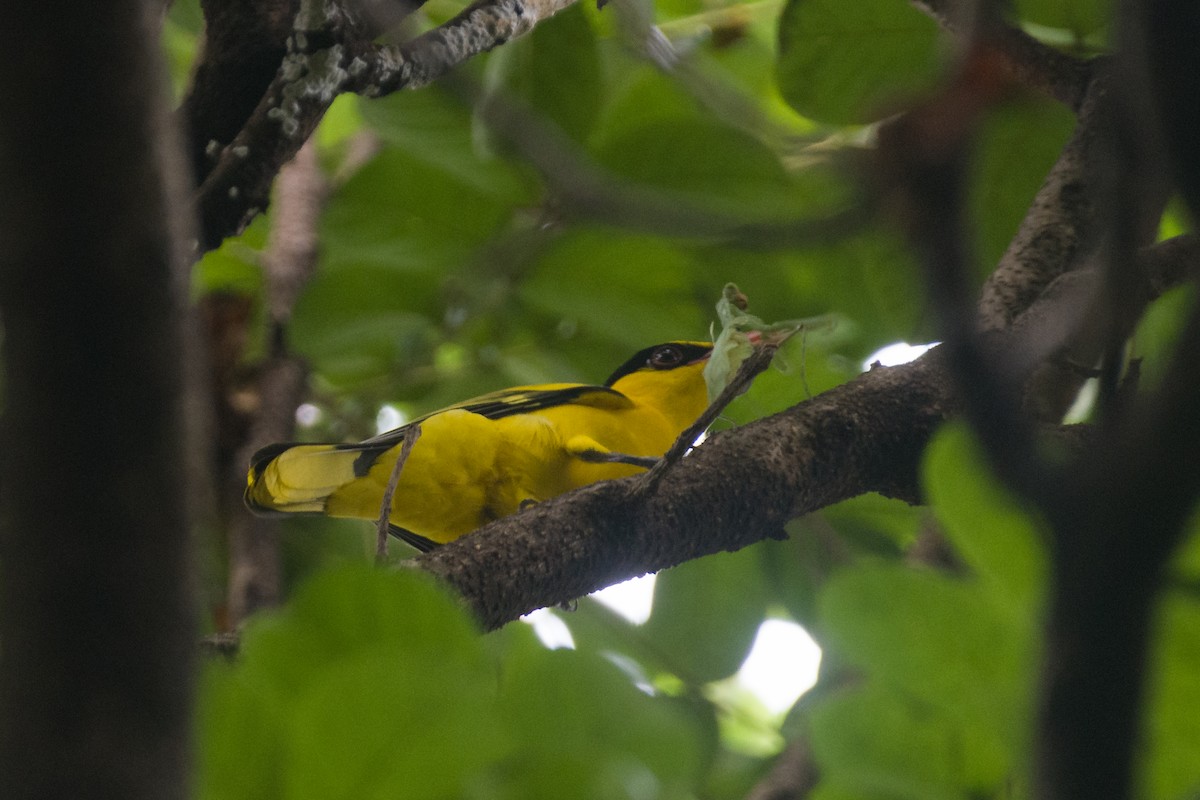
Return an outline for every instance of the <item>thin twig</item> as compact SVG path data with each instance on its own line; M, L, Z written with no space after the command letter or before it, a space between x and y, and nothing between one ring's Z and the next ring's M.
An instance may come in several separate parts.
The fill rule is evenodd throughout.
M386 563L388 552L388 541L392 500L402 471L414 446L421 436L421 427L419 423L414 423L405 433L405 437L392 472L382 498L380 506L380 514L377 524L377 541L375 557L377 565Z
M765 342L755 347L753 352L740 366L738 371L718 396L692 425L680 435L672 446L644 477L639 490L647 493L653 490L666 472L693 446L697 439L720 415L729 404L747 389L754 379L770 365L778 349L779 343Z

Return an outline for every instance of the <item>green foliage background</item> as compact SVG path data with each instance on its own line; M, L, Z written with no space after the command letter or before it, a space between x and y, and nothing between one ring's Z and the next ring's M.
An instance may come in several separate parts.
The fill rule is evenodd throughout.
M1023 797L1046 562L1037 523L994 484L964 430L954 426L931 446L925 469L928 509L866 495L791 524L791 538L689 563L660 576L650 621L634 626L589 600L563 618L577 649L548 651L523 624L481 637L452 600L419 575L370 569L367 526L323 520L289 522L284 552L292 597L285 610L251 620L237 663L209 665L202 687L197 784L202 798L729 798L746 796L786 738L807 735L822 776L817 799ZM705 336L723 283L738 282L765 320L833 314L838 323L796 344L727 414L736 423L791 405L855 376L870 353L891 342L931 340L925 299L910 256L892 231L873 223L835 245L737 248L692 229L665 236L563 212L558 199L575 174L541 175L481 120L479 98L517 99L572 145L579 175L598 167L625 191L648 191L684 206L777 224L834 213L856 204L862 177L856 167L878 121L936 83L949 49L933 23L904 2L666 0L646 9L685 56L687 68L670 75L635 54L616 11L579 4L433 87L376 101L340 97L316 134L334 188L321 222L319 272L293 312L286 338L312 368L312 399L322 414L301 436L313 439L366 437L383 403L413 414L501 386L542 381L600 380L633 350L664 339ZM1200 541L1193 537L1160 615L1142 774L1143 796L1167 800L1200 792L1200 602ZM1028 96L992 116L978 143L972 202L980 280L998 259L1072 126L1068 110ZM780 719L721 682L736 672L764 618L799 620L825 648L821 684ZM260 295L269 215L204 259L196 271L195 291ZM1088 48L1106 29L1106 3L1029 0L1015 4L1024 23L1047 40ZM1159 302L1135 342L1151 376L1191 298L1176 293ZM906 566L903 553L924 527L938 525L964 561L959 575ZM174 3L163 41L182 88L200 23L194 2ZM421 12L431 24L455 14L456 4L435 0ZM366 137L377 144L373 157L350 171L345 164Z

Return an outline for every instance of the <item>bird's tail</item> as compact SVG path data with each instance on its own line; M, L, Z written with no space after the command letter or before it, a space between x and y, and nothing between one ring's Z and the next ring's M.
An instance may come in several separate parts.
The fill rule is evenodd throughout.
M378 455L393 445L367 444L314 444L283 443L271 445L260 450L252 457L244 497L247 507L260 514L324 513L328 497L347 484L366 475Z

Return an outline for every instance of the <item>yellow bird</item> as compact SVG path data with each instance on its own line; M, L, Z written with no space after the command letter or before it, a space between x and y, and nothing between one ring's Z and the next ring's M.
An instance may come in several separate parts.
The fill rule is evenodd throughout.
M641 467L595 460L600 453L658 458L705 409L708 397L702 369L712 353L711 343L680 341L656 345L636 353L601 385L563 383L516 387L487 394L421 417L406 425L357 444L273 444L257 452L252 459L244 500L252 511L264 514L302 513L375 520L381 516L383 497L406 437L418 423L421 430L395 486L389 517L392 533L425 551L530 504L594 482L636 473Z

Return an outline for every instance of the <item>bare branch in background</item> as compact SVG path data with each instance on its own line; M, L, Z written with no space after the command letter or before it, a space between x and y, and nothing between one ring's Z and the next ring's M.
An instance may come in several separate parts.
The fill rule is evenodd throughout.
M256 609L275 605L280 601L279 521L253 516L242 510L240 497L245 485L245 467L254 451L267 443L293 439L295 412L305 393L307 372L300 361L286 351L281 333L303 288L315 273L318 254L317 229L329 186L318 161L315 145L309 144L299 150L294 160L283 168L277 182L274 222L263 260L266 303L271 322L273 350L251 387L237 387L226 381L219 402L231 408L232 416L252 419L249 430L224 432L236 443L230 458L222 466L226 502L234 505L229 511L229 571L226 624L232 628Z
M567 137L523 105L517 98L494 93L479 107L479 113L493 131L504 138L524 160L533 165L553 192L557 211L566 218L579 217L636 231L726 243L746 249L767 249L814 246L840 241L862 230L870 219L874 208L864 200L821 217L750 222L749 216L731 211L700 207L690 197L620 179L595 165Z

